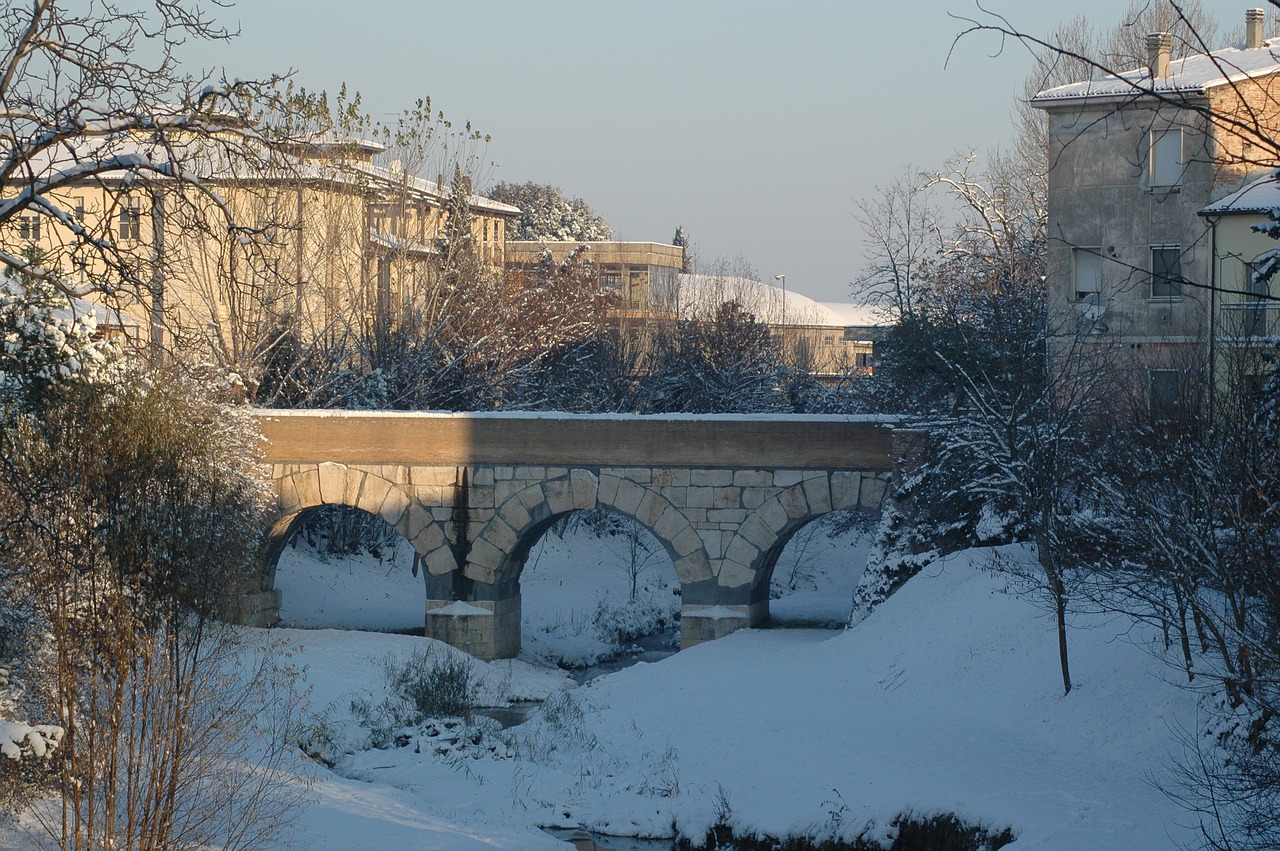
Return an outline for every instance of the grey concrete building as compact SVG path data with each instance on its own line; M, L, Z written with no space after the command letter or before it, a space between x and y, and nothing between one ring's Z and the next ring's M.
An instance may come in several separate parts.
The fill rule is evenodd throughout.
M1280 126L1280 54L1263 37L1263 10L1248 10L1245 44L1172 60L1172 38L1165 33L1148 35L1149 66L1041 91L1031 103L1049 114L1048 260L1051 348L1055 367L1069 372L1075 364L1105 363L1119 400L1131 401L1137 414L1155 406L1155 413L1204 390L1211 310L1210 231L1199 211L1277 164L1276 131Z

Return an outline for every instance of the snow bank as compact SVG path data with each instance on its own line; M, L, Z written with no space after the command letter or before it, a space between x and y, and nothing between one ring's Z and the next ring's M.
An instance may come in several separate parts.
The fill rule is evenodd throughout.
M915 577L862 624L832 639L815 642L790 631L745 631L689 650L657 665L638 666L592 683L578 693L596 709L585 716L583 730L625 768L581 812L588 825L655 824L673 816L688 832L699 833L715 816L713 801L722 791L739 825L778 835L815 828L857 830L870 821L882 824L908 807L922 813L953 811L970 820L1016 830L1018 849L1155 851L1194 837L1178 825L1187 815L1150 783L1168 769L1173 730L1194 724L1194 696L1163 680L1167 670L1137 643L1156 638L1121 622L1078 620L1070 636L1075 689L1062 697L1052 620L1025 601L1004 593L1001 577L980 570L986 553L976 550ZM677 753L669 771L679 778L680 794L657 802L624 790L638 788L657 751Z

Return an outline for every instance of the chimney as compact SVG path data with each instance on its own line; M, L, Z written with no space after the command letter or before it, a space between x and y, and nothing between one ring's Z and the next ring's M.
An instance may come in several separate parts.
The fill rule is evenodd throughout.
M1153 80L1163 79L1168 77L1173 42L1172 35L1168 33L1153 33L1146 36L1149 59L1149 71Z
M1246 40L1245 45L1247 49L1257 49L1264 46L1264 25L1265 11L1259 7L1246 10L1245 20Z

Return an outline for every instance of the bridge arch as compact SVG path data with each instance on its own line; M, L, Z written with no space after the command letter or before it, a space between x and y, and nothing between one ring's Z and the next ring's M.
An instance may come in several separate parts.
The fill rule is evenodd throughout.
M275 469L272 482L276 496L275 512L269 526L259 579L261 592L274 592L276 567L279 556L307 512L327 505L344 505L359 509L382 519L405 539L418 555L429 573L443 574L455 569L456 562L443 526L417 497L412 486L396 468L370 468L331 462L321 464L280 466Z
M699 535L681 509L654 487L606 472L597 473L588 469L571 469L566 475L533 484L518 491L495 507L495 514L480 532L470 552L465 572L475 580L497 584L516 583L530 551L542 534L558 519L574 511L604 508L631 519L650 532L668 554L682 583L691 583L711 579L713 571Z
M732 537L724 552L724 564L719 573L720 584L731 588L749 582L764 587L766 595L772 569L785 545L798 530L817 518L834 511L878 510L887 484L885 476L855 471L838 471L830 473L816 471L804 474L800 481L764 499L759 506L749 512Z

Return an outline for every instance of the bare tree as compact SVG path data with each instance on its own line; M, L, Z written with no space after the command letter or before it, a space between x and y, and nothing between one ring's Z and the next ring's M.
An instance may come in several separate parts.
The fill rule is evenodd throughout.
M922 273L926 265L944 249L942 229L930 198L930 176L907 166L899 177L877 189L874 195L859 202L859 212L855 215L868 240L867 265L854 283L855 292L883 307L894 320L911 317L921 310L929 295Z
M8 46L0 60L0 213L0 226L24 223L29 234L42 228L56 230L58 238L38 260L8 250L0 252L0 264L54 284L68 294L125 295L150 304L154 270L134 242L142 237L137 203L146 199L146 214L159 207L172 217L184 208L203 219L209 205L221 214L223 229L235 227L233 212L203 182L202 159L212 155L249 159L259 155L255 118L273 101L277 78L256 81L197 78L183 72L176 52L187 39L227 40L235 34L217 23L198 0L158 0L108 7L36 0L24 5L9 5L0 15L0 30ZM130 188L93 212L77 206L71 187L122 181Z

